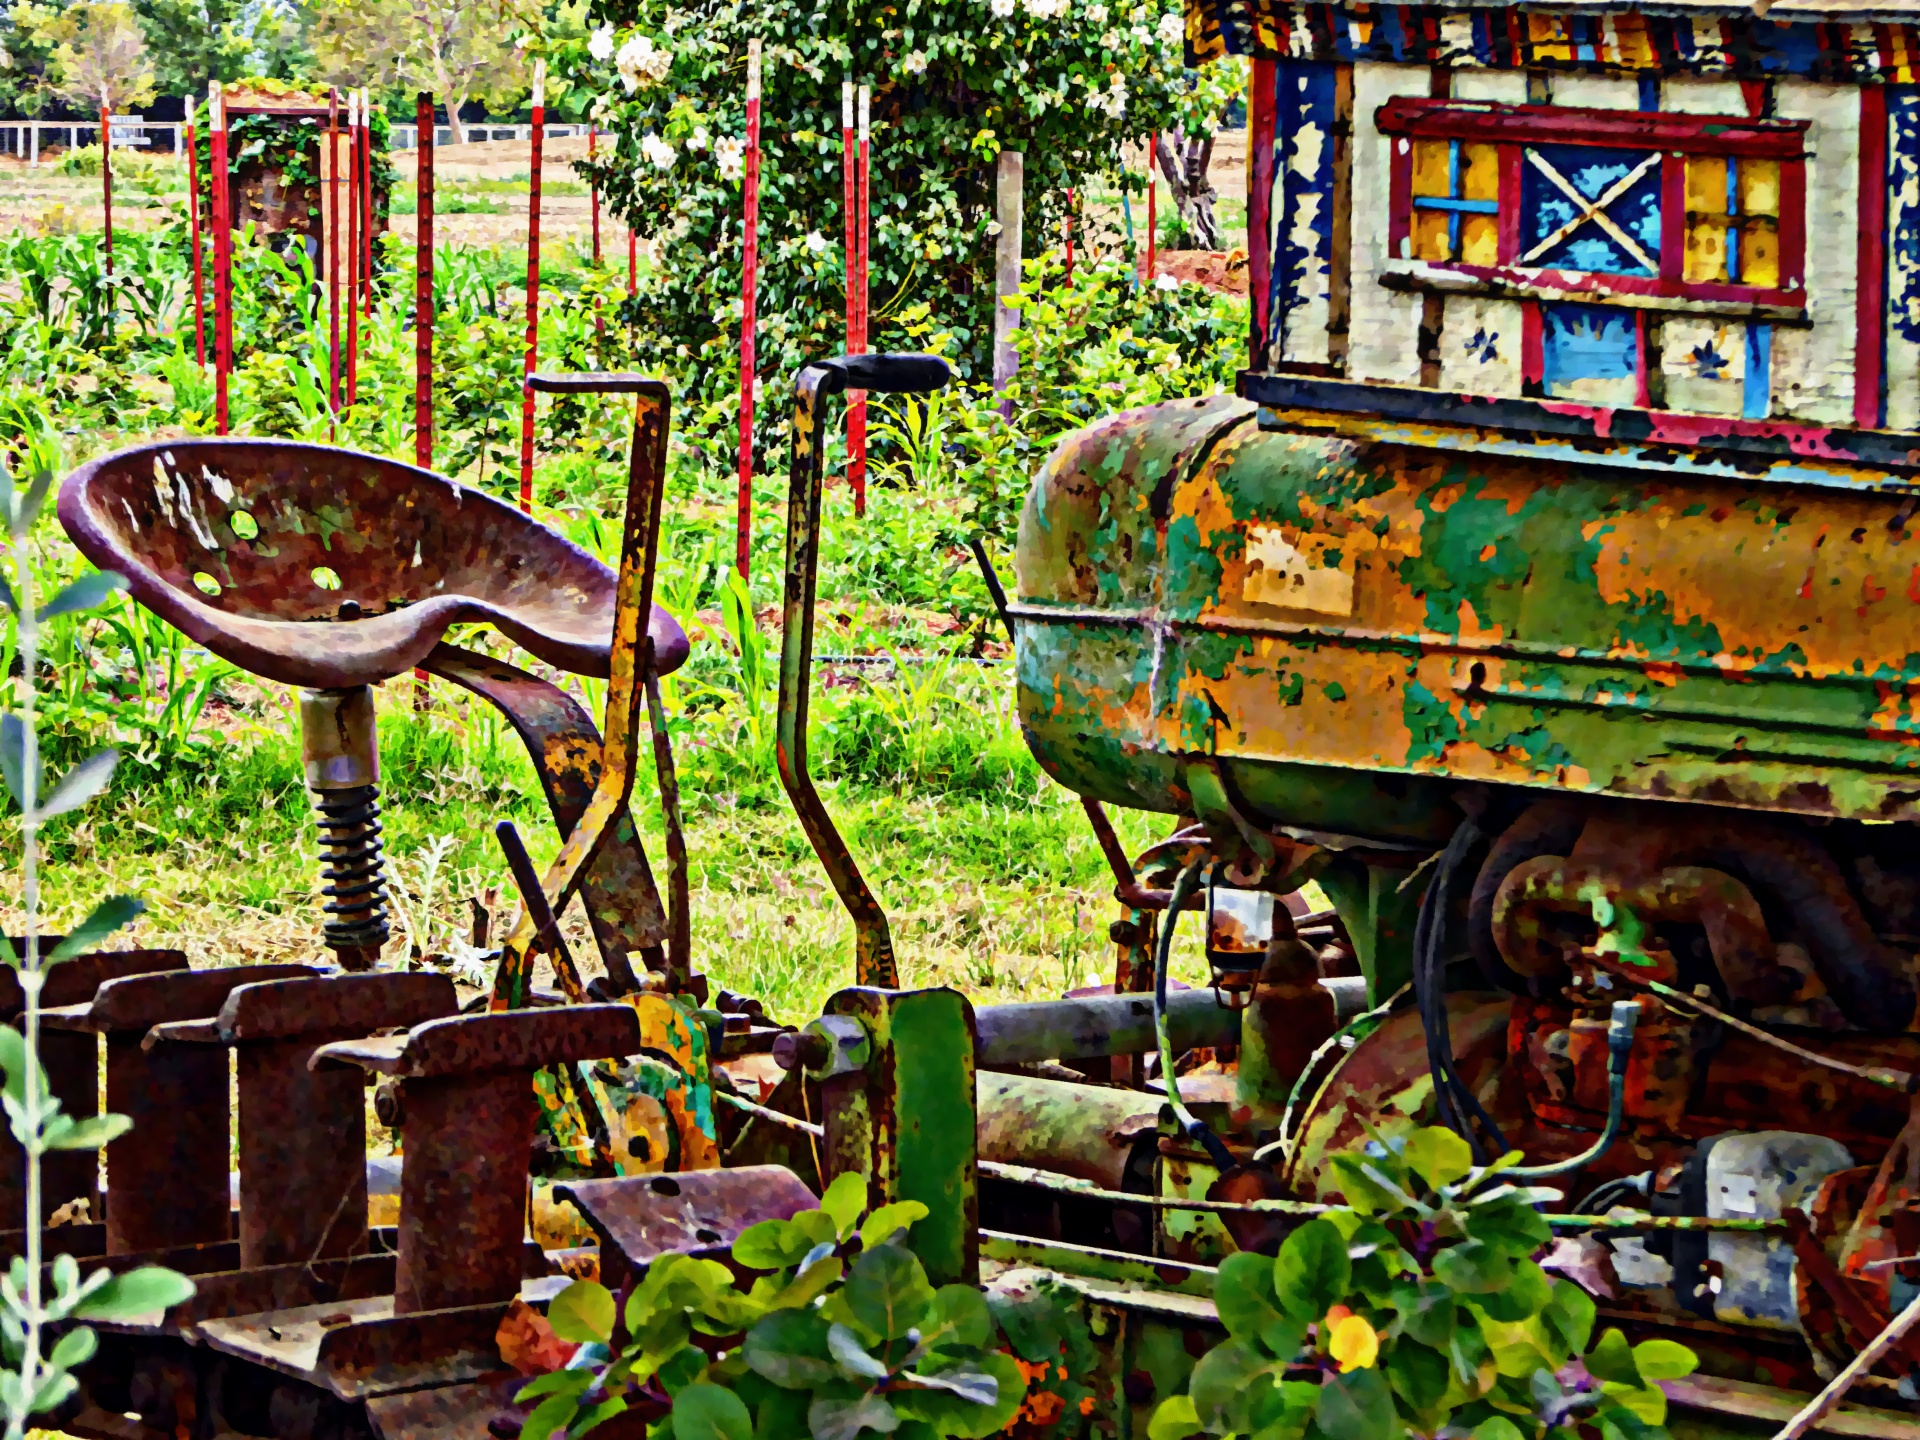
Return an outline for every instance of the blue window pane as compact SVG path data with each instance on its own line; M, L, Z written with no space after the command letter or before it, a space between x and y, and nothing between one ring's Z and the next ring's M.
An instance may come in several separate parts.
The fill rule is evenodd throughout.
M1574 304L1542 304L1542 377L1544 390L1549 397L1599 399L1604 397L1591 382L1632 381L1637 377L1638 357L1636 328L1633 313L1601 306Z
M1658 273L1661 224L1661 176L1657 153L1570 145L1527 146L1522 171L1522 264L1581 272L1650 276ZM1631 177L1631 182L1603 206L1597 203ZM1601 214L1625 237L1625 242L1597 218ZM1546 243L1570 223L1573 227L1550 245Z

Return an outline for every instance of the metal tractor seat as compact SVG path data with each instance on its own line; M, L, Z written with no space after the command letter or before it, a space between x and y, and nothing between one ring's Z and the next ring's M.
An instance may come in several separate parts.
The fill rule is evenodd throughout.
M628 518L620 576L566 538L491 496L415 466L350 450L288 441L228 438L166 441L125 449L77 469L62 486L57 513L73 542L97 567L124 575L135 600L197 643L254 676L299 688L304 770L320 815L326 941L345 969L371 969L388 934L378 800L379 766L371 686L417 667L461 685L502 708L528 747L564 839L588 812L601 778L601 735L573 697L532 675L444 642L449 625L487 623L543 662L571 673L603 678L625 673L645 683L682 665L689 646L681 627L647 597L645 633L615 636L629 569L652 571L658 500ZM610 978L618 988L633 988L630 949L665 971L669 925L633 825L603 821L581 886ZM654 498L665 452L664 395L636 431L632 481L640 494ZM533 377L538 388L636 393L638 376ZM626 820L627 773L614 808Z

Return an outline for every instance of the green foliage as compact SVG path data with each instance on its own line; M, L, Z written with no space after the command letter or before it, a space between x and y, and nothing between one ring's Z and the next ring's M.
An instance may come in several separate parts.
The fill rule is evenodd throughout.
M1240 1252L1222 1262L1214 1299L1230 1337L1196 1364L1186 1394L1166 1399L1153 1417L1149 1440L1182 1440L1192 1434L1259 1436L1259 1440L1386 1440L1407 1435L1472 1435L1477 1440L1570 1440L1597 1433L1606 1440L1663 1440L1666 1400L1655 1381L1690 1374L1697 1362L1687 1347L1662 1339L1631 1346L1617 1328L1594 1337L1595 1303L1572 1281L1550 1279L1532 1257L1551 1239L1535 1203L1556 1194L1502 1182L1517 1154L1478 1170L1460 1137L1437 1126L1337 1156L1330 1163L1350 1204L1292 1230L1275 1258Z
M818 1210L757 1224L742 1232L732 1251L736 1266L759 1274L743 1291L725 1265L684 1255L656 1259L624 1303L626 1342L602 1362L537 1376L518 1395L533 1408L522 1431L525 1440L544 1440L563 1429L575 1438L630 1408L663 1419L675 1440L749 1440L750 1436L808 1433L816 1440L852 1440L863 1431L982 1440L1010 1424L1028 1394L1029 1376L1045 1380L1062 1403L1078 1405L1095 1358L1084 1322L1048 1292L985 1296L968 1285L933 1287L904 1236L928 1211L920 1202L899 1202L867 1211L865 1178L844 1173L829 1187ZM578 1281L554 1299L550 1319L558 1335L605 1347L612 1339L615 1301L601 1285Z
M1225 65L1196 78L1180 69L1180 10L1175 0L1098 0L1064 24L1065 0L980 1L911 7L817 6L810 0L776 0L749 8L718 0L671 8L652 0L594 0L591 37L535 39L553 58L549 94L594 113L616 143L577 169L596 178L610 208L650 238L656 259L629 308L646 368L675 375L691 400L696 442L724 449L728 417L704 409L735 390L742 248L740 138L745 132L743 71L749 39L764 43L764 114L781 118L762 129L757 342L760 374L770 381L843 348L841 89L843 80L873 81L869 270L872 348L910 349L915 330L940 333L964 375L983 373L991 338L994 166L1002 149L1025 152L1026 233L1055 236L1068 215L1067 192L1098 176L1137 189L1142 177L1124 174L1123 145L1178 116L1217 115L1238 72ZM782 405L759 426L763 454L778 455L786 428Z

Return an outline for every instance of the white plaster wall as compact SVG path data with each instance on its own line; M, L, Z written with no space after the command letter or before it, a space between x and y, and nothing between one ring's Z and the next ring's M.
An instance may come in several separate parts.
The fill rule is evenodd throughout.
M1420 372L1417 333L1421 302L1417 295L1387 290L1380 283L1390 232L1390 141L1375 128L1375 113L1382 104L1395 97L1426 95L1430 81L1428 67L1367 62L1353 66L1354 99L1351 222L1351 314L1349 373L1357 380L1417 384Z

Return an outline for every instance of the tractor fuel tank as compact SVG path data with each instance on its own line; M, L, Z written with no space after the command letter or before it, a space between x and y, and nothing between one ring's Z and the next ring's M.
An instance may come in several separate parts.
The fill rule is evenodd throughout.
M1915 819L1920 798L1920 548L1915 499L1894 491L1675 474L1650 464L1578 464L1260 429L1253 404L1225 396L1173 402L1110 417L1066 439L1037 478L1020 521L1015 604L1019 705L1028 740L1047 772L1080 794L1158 812L1193 813L1192 767L1212 768L1238 811L1269 826L1426 847L1444 842L1460 814L1449 798L1460 781L1712 803L1865 820Z

